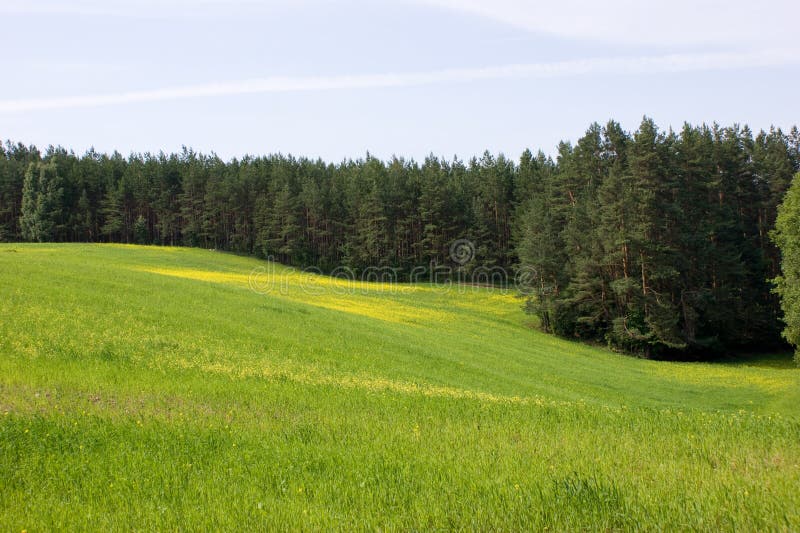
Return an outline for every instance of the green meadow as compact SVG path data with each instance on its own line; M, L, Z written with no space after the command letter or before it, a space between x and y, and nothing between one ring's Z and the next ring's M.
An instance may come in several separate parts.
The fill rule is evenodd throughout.
M517 294L486 288L358 283L308 274L255 259L199 249L105 245L0 244L0 531L87 530L415 529L542 530L800 530L800 372L786 355L709 364L648 361L538 333Z

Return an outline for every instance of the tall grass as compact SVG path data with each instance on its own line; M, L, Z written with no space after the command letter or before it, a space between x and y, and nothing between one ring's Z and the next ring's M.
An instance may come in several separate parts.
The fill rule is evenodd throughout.
M774 363L682 364L640 360L542 335L528 326L519 298L492 289L446 290L429 285L396 287L369 284L334 291L337 281L272 266L254 287L252 274L264 262L202 250L100 245L1 245L0 250L0 528L5 530L92 529L507 529L601 529L800 530L800 370Z

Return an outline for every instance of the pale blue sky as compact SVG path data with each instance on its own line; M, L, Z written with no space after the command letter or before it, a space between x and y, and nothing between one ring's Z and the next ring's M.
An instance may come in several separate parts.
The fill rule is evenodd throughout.
M489 149L516 158L525 147L553 153L558 140L576 140L591 122L614 118L633 130L646 113L664 127L680 127L683 122L747 123L756 129L800 123L800 46L795 38L800 2L784 0L760 2L675 0L666 2L564 0L555 4L513 0L344 0L256 1L0 0L0 42L4 58L0 83L0 138L40 145L59 144L80 152L91 146L103 151L176 151L183 145L227 157L278 152L337 160L371 153L383 158L396 155L420 159L429 153L467 158Z

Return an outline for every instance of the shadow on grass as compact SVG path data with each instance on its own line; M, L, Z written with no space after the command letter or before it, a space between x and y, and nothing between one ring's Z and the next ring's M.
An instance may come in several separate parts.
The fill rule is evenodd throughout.
M729 356L719 360L718 362L725 365L734 366L740 366L761 368L782 369L798 369L798 365L791 351L785 351L774 353L755 353L732 356Z

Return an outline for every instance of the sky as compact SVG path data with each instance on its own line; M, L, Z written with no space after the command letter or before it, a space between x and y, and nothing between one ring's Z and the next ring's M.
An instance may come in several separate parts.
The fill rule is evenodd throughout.
M76 0L0 0L0 46L3 52L0 80L0 138L39 146L60 145L80 153L92 147L99 151L140 152L179 151L183 145L226 158L281 152L336 162L369 154L385 159L394 156L422 160L427 154L468 159L487 150L516 158L525 148L553 155L560 140L576 141L593 122L619 121L627 130L635 130L645 114L664 129L690 123L749 124L754 130L800 125L800 42L795 37L800 5L796 0L672 0L668 2L564 0L546 3L518 0Z

